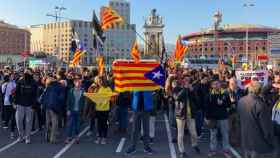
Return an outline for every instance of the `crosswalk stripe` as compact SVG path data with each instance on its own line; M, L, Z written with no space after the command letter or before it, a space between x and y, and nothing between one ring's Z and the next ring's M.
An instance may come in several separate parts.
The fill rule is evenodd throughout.
M121 140L116 150L116 153L121 153L122 150L126 140L126 138L121 138Z
M174 145L172 142L172 139L170 127L167 116L165 113L164 116L166 127L168 139L169 146L171 157L172 158L177 158L176 155L176 153Z
M53 158L59 158L74 144L75 140L73 138L73 140L58 152ZM85 134L89 129L91 127L87 126L78 136L79 138Z
M11 143L6 145L0 149L0 153L10 148L18 143L19 143L19 139L16 140ZM40 130L36 130L32 132L31 131L31 135L37 134L36 133Z

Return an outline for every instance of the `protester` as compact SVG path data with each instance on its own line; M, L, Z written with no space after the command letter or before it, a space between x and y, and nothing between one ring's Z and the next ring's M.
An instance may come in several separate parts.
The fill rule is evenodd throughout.
M36 97L37 95L36 102L36 106L34 108L33 122L32 131L35 131L36 120L36 116L37 116L38 124L40 132L42 129L43 131L43 127L45 124L45 111L41 105L41 103L39 101L41 96L43 92L45 87L44 86L43 84L39 73L35 73L37 74L34 74L34 80L36 84L37 88L37 92L35 93L37 93Z
M46 136L47 142L54 144L57 143L58 127L58 119L59 115L62 112L65 95L65 88L56 80L55 76L49 75L49 76L46 82L46 88L42 95L41 103L43 104L44 108L46 111Z
M206 119L213 123L212 127L210 127L210 151L208 155L210 157L217 155L218 151L218 131L220 131L220 133L222 140L222 147L223 153L225 157L229 158L231 157L230 152L229 138L228 119L228 110L230 106L230 101L229 97L225 91L225 90L221 88L221 84L219 80L218 81L216 76L214 76L214 81L212 81L210 94L208 99L208 103L205 108L206 112Z
M4 83L2 84L1 91L4 97L3 102L3 107L4 123L4 127L2 128L7 129L9 125L10 122L10 131L11 133L10 136L12 140L15 136L15 129L16 125L15 118L15 109L13 106L13 94L15 90L16 86L16 83L15 83L13 74L9 75L8 74L4 76Z
M110 106L110 100L104 100L104 102L96 104L96 116L98 124L98 136L95 142L96 144L100 144L99 143L103 145L107 144L107 139L106 141L108 130L108 122ZM99 77L98 82L99 90L98 88L97 94L112 93L112 91L108 84L106 79L103 77Z
M132 143L128 149L126 150L126 154L133 154L136 152L136 148L139 138L141 130L141 125L142 123L143 131L143 132L144 152L150 155L154 153L149 144L149 121L150 113L152 109L153 105L152 104L153 101L152 96L152 92L140 91L138 92L133 92L132 105L132 109L134 113L134 117L132 129Z
M280 157L280 97L279 99L280 91L280 80L274 80L276 81L273 85L273 87L277 89L278 91L278 99L275 104L272 111L272 118L274 131L275 139L275 149L274 158L276 158ZM280 79L279 77L278 79Z
M238 113L240 117L241 126L241 130L242 148L244 151L244 158L253 158L266 157L268 153L271 153L273 149L273 128L271 118L271 112L269 108L265 104L259 95L261 90L261 84L257 81L252 81L249 86L249 93L246 97L241 98L238 104Z
M120 134L125 134L127 132L128 124L128 108L130 104L131 100L130 102L130 92L122 92L121 94L120 92L117 98L118 114L119 125L118 132L122 133Z
M17 82L16 87L15 104L17 105L16 110L16 122L18 130L19 136L19 140L20 142L24 140L25 138L25 143L28 144L31 142L30 139L32 127L32 118L33 113L32 106L36 106L36 95L37 88L34 80L32 76L32 70L28 69L26 69L24 73L24 76ZM24 124L23 120L24 121L26 122ZM25 128L24 130L24 126L25 124Z
M240 125L240 120L238 120L237 113L237 108L238 102L244 95L244 91L237 86L237 82L235 78L231 78L230 80L229 78L229 86L228 91L230 99L229 119L229 136L230 144L234 146L238 146L240 141L240 128L239 123Z
M70 142L73 138L78 145L79 142L79 136L78 136L80 128L80 119L81 113L83 110L85 102L84 93L83 95L84 91L85 90L81 89L81 82L80 78L76 78L74 81L74 83L75 87L71 89L68 93L67 104L67 113L68 119L67 138L65 142L66 144L70 143Z

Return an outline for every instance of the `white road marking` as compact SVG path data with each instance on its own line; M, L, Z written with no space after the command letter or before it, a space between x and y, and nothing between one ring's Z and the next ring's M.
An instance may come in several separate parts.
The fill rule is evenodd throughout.
M116 153L121 153L122 150L126 140L126 138L121 138L121 140L116 150Z
M230 150L235 157L238 158L242 158L240 154L232 147L230 147Z
M172 158L177 158L175 148L173 143L172 142L172 138L169 122L166 114L164 114L164 116L166 127L168 139L169 146L171 157Z
M18 143L19 143L19 139L16 140L12 142L13 143L8 144L0 149L0 153L10 148ZM31 135L37 134L36 133L40 130L36 130L32 132L31 131Z
M73 139L73 140L58 152L53 158L59 158L75 143L75 139ZM89 129L91 127L87 126L78 136L79 138L85 134Z

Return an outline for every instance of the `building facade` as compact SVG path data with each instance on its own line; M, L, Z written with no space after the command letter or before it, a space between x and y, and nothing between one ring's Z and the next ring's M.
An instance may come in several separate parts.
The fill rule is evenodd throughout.
M152 10L148 18L147 18L143 27L144 29L144 36L145 40L144 47L144 55L147 56L155 57L156 58L161 56L162 49L164 40L163 39L163 30L164 26L162 17L158 15L157 16L156 9L152 9Z
M269 50L269 46L268 37L270 33L280 32L280 29L262 26L252 25L246 25L240 24L242 25L224 25L220 27L218 31L216 31L212 28L204 29L200 32L192 33L181 38L183 41L187 41L189 48L187 57L198 58L202 56L207 57L219 57L224 56L225 58L233 55L234 53L237 57L238 61L246 60L247 56L246 45L246 33L248 29L248 60L253 61L257 60L259 54L267 54L268 56Z
M111 29L110 29L104 33L106 37L106 39L102 50L106 58L111 59L110 62L114 59L119 58L130 58L130 54L131 48L136 39L136 25L130 23L130 4L128 1L122 0L112 0L110 1L109 2L109 6L113 8L118 14L124 18L125 24L123 25L116 25ZM102 9L101 7L101 11L102 13Z
M78 37L78 40L84 44L86 50L86 54L80 59L80 65L89 65L94 62L95 52L93 48L92 23L89 21L73 20L69 21L52 23L39 25L29 26L28 29L32 33L31 38L31 43L32 53L43 51L49 55L56 56L61 60L67 63L71 62L73 58L73 54L70 54L71 43L73 36L72 30L74 30Z
M18 28L17 26L12 25L8 24L3 21L0 21L0 54L9 54L18 55L22 52L25 51L29 52L30 50L30 35L31 35L27 30Z

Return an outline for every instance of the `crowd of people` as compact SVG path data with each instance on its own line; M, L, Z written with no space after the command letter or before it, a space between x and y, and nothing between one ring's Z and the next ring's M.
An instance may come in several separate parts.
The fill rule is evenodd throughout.
M199 140L202 136L202 128L210 131L208 158L221 154L228 158L232 157L231 147L240 147L245 158L267 158L272 155L276 158L280 157L280 115L278 109L280 109L280 73L276 71L269 71L268 83L263 85L255 79L245 87L239 87L234 70L186 69L177 67L168 71L165 87L156 91L123 92L118 94L116 98L100 103L96 103L85 97L84 92L101 94L114 91L114 81L112 72L100 76L96 71L85 68L78 72L62 69L50 72L33 70L28 68L23 71L15 71L11 69L4 69L0 72L1 84L1 117L3 129L10 130L11 139L18 137L19 142L31 143L31 132L37 130L45 131L46 141L51 144L60 143L59 133L66 131L67 139L63 142L67 144L73 141L80 144L79 135L80 127L86 124L90 125L86 136L94 136L96 144L104 145L108 143L107 139L108 131L117 121L117 132L124 135L131 134L131 145L125 150L126 154L132 154L136 152L136 147L140 139L144 142L144 152L148 154L154 154L151 144L156 143L157 136L161 134L156 132L156 119L159 114L165 113L168 117L174 143L178 146L178 154L180 158L190 157L185 148L185 135L188 134L193 149L197 154L201 154ZM127 133L131 123L131 133ZM131 117L129 111L133 112Z

